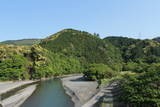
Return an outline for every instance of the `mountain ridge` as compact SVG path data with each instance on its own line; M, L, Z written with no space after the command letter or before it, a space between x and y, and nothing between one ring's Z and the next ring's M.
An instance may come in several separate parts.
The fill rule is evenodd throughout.
M29 45L29 46L34 44L35 43L41 39L29 38L29 39L25 39L13 40L8 40L0 42L2 44L7 44L20 45Z

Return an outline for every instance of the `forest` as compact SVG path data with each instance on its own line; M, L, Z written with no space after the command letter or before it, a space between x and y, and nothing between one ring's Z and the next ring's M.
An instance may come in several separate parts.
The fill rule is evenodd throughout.
M10 44L4 43L0 43L0 81L19 80L25 80L29 79L32 80L45 78L50 77L54 77L62 75L78 73L83 73L85 77L89 80L96 80L101 82L104 79L110 79L119 76L123 72L126 74L120 76L122 78L118 78L121 83L122 94L120 100L129 103L137 104L137 107L141 107L142 105L146 105L151 104L156 107L160 105L160 43L159 38L155 38L152 40L143 40L124 37L108 37L101 39L98 34L92 34L84 31L80 31L72 29L65 29L44 39L38 40L32 44L30 41L29 45L25 45L24 46L22 42L21 45L9 43Z

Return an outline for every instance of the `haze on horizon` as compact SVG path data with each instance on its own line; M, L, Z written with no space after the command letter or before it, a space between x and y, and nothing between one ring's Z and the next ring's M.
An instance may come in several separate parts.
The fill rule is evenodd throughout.
M0 41L9 40L14 40L28 38L44 38L59 31L63 29L70 28L86 31L92 33L99 33L102 38L109 36L124 36L134 38L146 39L147 38L152 38L160 36L160 20L159 22L160 16L159 12L160 8L160 0L120 0L119 1L115 0L82 0L78 1L72 0L42 0L12 0L4 0L0 2L0 11L1 15L0 20Z

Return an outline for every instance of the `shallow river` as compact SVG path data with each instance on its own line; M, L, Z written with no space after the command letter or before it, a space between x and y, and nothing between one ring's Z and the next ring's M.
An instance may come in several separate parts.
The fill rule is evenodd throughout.
M63 88L61 81L58 79L52 79L50 80L39 82L39 86L38 84L37 88L33 94L33 95L28 98L21 107L74 107L73 101L72 103L70 96L69 98L68 94L67 96L64 89Z

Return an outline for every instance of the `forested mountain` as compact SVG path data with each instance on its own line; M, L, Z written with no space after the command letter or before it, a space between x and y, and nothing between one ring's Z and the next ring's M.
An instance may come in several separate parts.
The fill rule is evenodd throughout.
M37 40L29 40L11 41L0 44L0 81L15 80L38 79L49 77L57 76L67 74L80 73L84 73L84 77L85 77L91 80L97 80L100 84L103 79L115 79L121 82L120 87L122 91L121 99L120 100L137 106L138 107L143 107L143 105L153 105L153 107L159 107L156 105L160 105L160 70L160 47L159 38L151 40L142 40L130 38L122 37L107 37L101 40L98 35L89 33L84 31L80 31L72 29L65 29L61 31L37 42ZM127 75L120 75L125 73Z
M16 41L10 41L9 40L9 44L17 44L15 45L9 45L1 44L0 47L0 63L2 67L3 63L7 63L5 61L9 59L13 59L14 56L17 55L25 59L30 62L26 68L26 70L30 76L30 78L38 78L50 76L55 75L59 75L65 73L71 73L75 72L73 69L79 68L78 72L82 72L85 67L89 64L105 64L112 68L115 71L120 71L124 70L131 71L141 72L149 66L149 64L156 63L160 63L160 43L154 40L143 40L135 39L124 37L107 37L101 40L98 35L88 33L88 32L71 29L65 29L44 39L38 41L37 39L27 39ZM45 73L38 71L40 68L42 72L43 62L47 72L47 74L44 70ZM24 45L31 45L36 42L38 43L32 46L21 46ZM76 63L77 65L76 67L72 62ZM34 73L37 76L33 76Z
M46 39L45 39L40 42L40 46L55 53L61 53L65 55L66 56L73 56L79 59L83 64L94 63L100 63L107 64L112 67L112 68L117 70L121 70L121 63L122 59L120 54L119 49L115 48L111 43L107 42L104 41L97 36L95 35L93 35L87 32L70 29L65 29L53 35L52 35Z
M29 46L34 44L40 39L24 39L20 40L9 40L1 42L2 44L6 44L19 45L29 45Z

